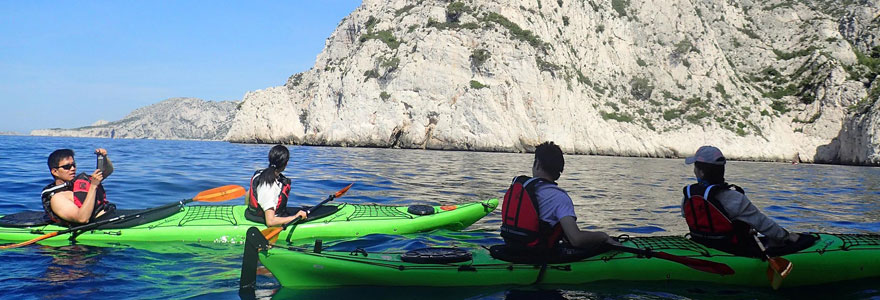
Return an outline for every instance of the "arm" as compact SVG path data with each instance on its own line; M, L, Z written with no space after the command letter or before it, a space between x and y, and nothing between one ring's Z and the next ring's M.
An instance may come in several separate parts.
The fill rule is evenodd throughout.
M293 216L283 217L278 217L274 214L276 213L275 209L269 209L264 211L265 215L265 219L267 227L278 226L282 225L291 221L292 221L298 217L300 217L301 221L306 219L307 215L305 211L301 210Z
M551 224L558 223L561 227L566 239L575 247L585 249L596 247L613 240L606 234L602 232L581 231L577 226L573 203L567 193L555 186L541 186L537 192L540 209L542 210L541 217L542 220Z
M768 237L769 239L777 242L787 240L796 241L799 236L791 234L780 226L774 221L761 212L757 207L752 204L746 195L732 191L728 191L719 195L719 201L723 204L725 209L730 215L731 220L738 220L747 223L757 231Z
M82 203L82 207L77 207L72 200L73 193L59 193L53 196L50 201L50 205L53 212L59 217L69 222L82 223L80 224L88 223L92 215L94 208L97 189L103 178L99 170L96 170L91 177L91 182L86 196Z
M99 148L95 150L96 155L97 154L101 154L105 156L104 167L103 172L103 176L105 179L110 176L114 169L111 160L110 160L106 150L102 148Z
M575 218L571 216L567 216L560 219L560 224L567 239L572 245L578 248L586 249L598 247L606 243L615 243L606 233L595 231L581 231L577 226Z
M105 161L104 165L103 176L105 179L110 176L110 175L114 170L113 164L109 158L109 156L105 156Z
M265 222L268 227L282 225L291 221L299 215L304 221L307 217L306 212L301 210L295 216L281 217L276 216L276 211L277 199L281 192L280 186L273 184L265 184L257 186L257 201L264 213Z

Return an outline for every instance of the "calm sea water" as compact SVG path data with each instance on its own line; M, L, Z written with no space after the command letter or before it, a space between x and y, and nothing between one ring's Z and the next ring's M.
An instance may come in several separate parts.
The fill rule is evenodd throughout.
M107 148L116 170L105 183L110 199L121 208L146 208L189 198L203 190L227 184L245 185L254 170L265 167L270 145L248 145L213 142L0 136L0 215L41 208L39 192L51 179L45 162L49 153L58 148L74 148L81 172L94 166L93 148ZM126 246L103 248L75 245L61 247L31 246L0 252L0 299L58 299L108 296L132 299L237 299L241 248L219 243L159 245L148 250ZM355 185L340 201L359 203L406 204L451 204L502 196L513 175L529 174L533 155L521 154L291 146L292 159L285 174L295 182L293 202L307 205L315 203L352 181ZM693 181L692 169L681 160L587 156L566 156L566 169L558 183L572 195L582 228L639 236L683 234L688 230L678 211L682 186ZM880 233L880 168L823 165L729 162L727 181L743 186L754 203L783 226L792 230L850 233ZM861 282L780 292L724 286L617 282L554 288L502 287L466 289L386 289L360 288L301 291L281 288L272 277L260 276L257 297L279 299L338 298L347 297L388 299L465 298L518 299L619 299L782 298L823 295L841 298L880 298L876 282ZM435 232L406 236L377 235L351 242L393 248L443 244L453 232ZM472 225L469 242L486 245L498 243L499 211Z

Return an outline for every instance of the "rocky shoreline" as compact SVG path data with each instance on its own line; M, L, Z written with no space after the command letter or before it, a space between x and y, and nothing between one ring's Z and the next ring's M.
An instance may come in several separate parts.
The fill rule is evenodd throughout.
M195 98L171 98L149 106L137 109L121 120L111 122L99 121L90 126L68 129L44 129L31 131L30 135L47 136L93 137L110 138L190 139L195 140L221 140L227 134L234 112L241 102L235 101L225 101L219 102L202 100Z

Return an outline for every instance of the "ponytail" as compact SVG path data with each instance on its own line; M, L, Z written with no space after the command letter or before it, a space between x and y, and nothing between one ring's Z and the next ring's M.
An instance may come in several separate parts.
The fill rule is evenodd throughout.
M267 168L263 169L259 176L254 181L254 187L266 184L274 183L277 179L275 172L280 169L283 169L287 165L289 158L289 151L284 145L277 145L272 147L268 154L269 165Z

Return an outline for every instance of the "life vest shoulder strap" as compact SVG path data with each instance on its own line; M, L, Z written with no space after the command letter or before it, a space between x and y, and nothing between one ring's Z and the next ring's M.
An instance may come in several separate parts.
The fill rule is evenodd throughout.
M72 186L69 182L65 182L61 184L57 184L53 182L44 187L41 193L41 200L44 211L51 221L60 224L66 223L56 215L54 213L51 208L51 199L56 193L66 191L72 191Z
M280 173L279 176L278 181L281 182L282 186L286 186L291 185L292 181L282 173Z
M64 191L67 190L72 190L71 187L70 182L66 182L61 184L56 184L53 182L44 187L42 191L41 192L41 198L46 198L51 199L52 196L58 192Z
M746 194L745 193L744 189L743 189L737 185L731 184L729 184L728 187L732 187L738 192L742 194Z

